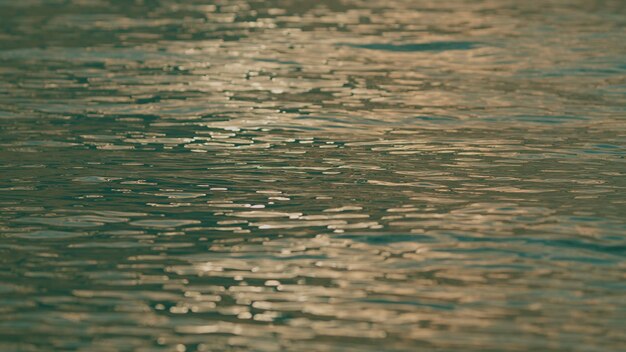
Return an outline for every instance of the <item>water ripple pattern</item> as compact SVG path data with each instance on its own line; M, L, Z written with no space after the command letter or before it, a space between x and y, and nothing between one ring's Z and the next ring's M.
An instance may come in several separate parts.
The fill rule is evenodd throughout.
M197 0L0 0L0 351L179 351L622 351L626 343L626 2L619 0L561 0L526 2L517 0L389 1Z

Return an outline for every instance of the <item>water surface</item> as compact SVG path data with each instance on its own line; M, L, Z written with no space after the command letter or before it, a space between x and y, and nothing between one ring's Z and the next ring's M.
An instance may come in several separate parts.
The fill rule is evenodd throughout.
M617 0L523 2L519 1L236 1L0 0L0 351L620 351L626 344L626 238L626 123L626 2Z

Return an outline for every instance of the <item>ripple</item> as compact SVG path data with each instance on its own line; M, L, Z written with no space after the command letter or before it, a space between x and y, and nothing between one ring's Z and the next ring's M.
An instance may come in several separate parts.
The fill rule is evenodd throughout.
M81 215L77 216L53 217L26 217L15 220L21 223L37 224L64 227L91 227L102 226L109 223L114 223L127 222L129 218L111 217L106 217L91 215Z
M410 52L433 51L437 52L441 51L458 50L467 50L475 48L478 44L471 42L447 42L444 41L440 42L417 43L405 44L385 44L381 43L369 44L347 44L348 46L365 49L398 52Z
M189 220L167 219L148 219L135 221L130 222L130 225L142 227L153 228L172 228L179 227L187 225L198 224L201 222L197 220Z
M82 232L70 232L64 231L44 230L39 231L35 231L29 233L17 234L12 235L12 237L37 240L43 240L66 239L86 236L89 234Z

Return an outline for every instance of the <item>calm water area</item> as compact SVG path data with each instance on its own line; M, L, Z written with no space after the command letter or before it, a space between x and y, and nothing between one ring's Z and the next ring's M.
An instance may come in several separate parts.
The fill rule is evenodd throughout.
M600 352L625 351L626 331L626 1L620 0L385 0L219 0L0 0L0 352L61 351L175 351L366 351L553 351Z

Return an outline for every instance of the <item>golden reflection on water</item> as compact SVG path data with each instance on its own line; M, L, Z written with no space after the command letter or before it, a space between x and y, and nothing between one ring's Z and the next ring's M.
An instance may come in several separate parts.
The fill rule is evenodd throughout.
M0 264L0 351L8 351L450 351L618 351L624 344L624 159L624 1L555 1L527 4L517 1L229 1L32 1L0 2Z

